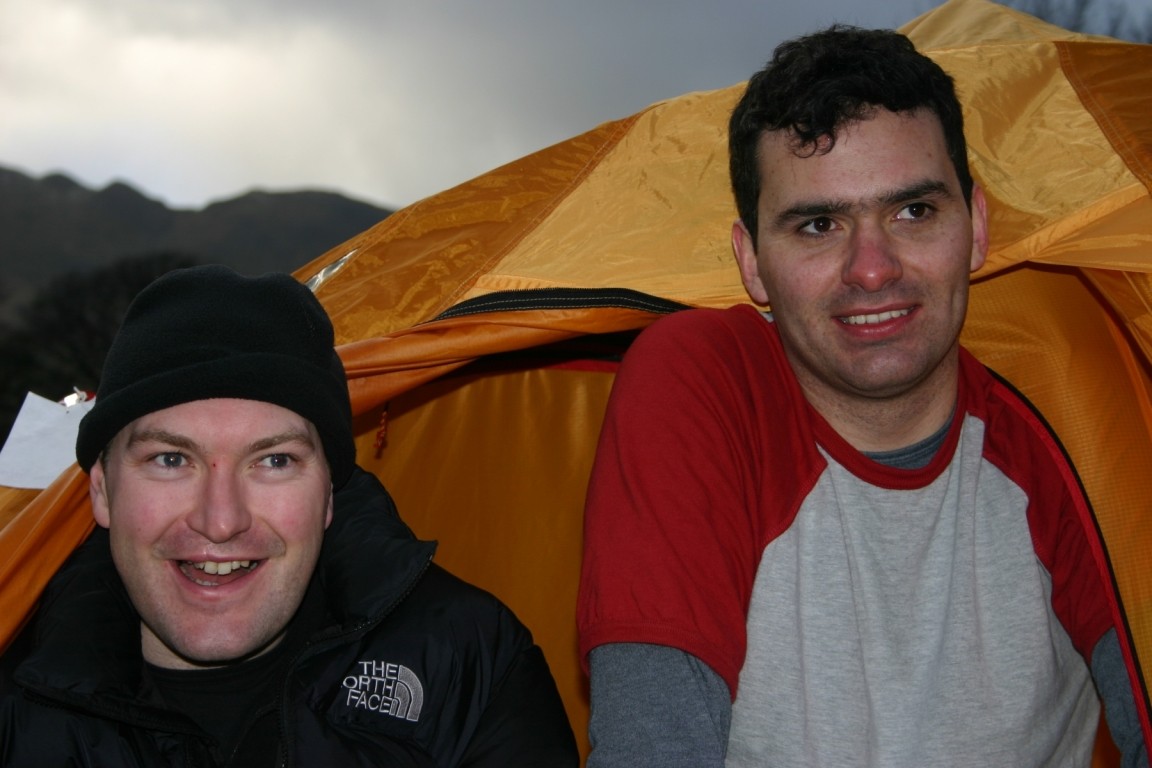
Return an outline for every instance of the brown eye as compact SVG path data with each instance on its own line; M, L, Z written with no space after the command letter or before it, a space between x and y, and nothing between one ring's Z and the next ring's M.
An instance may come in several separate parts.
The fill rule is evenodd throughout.
M807 222L800 227L800 231L805 234L824 234L832 231L835 227L835 223L832 219L825 217L817 217Z
M932 210L929 204L921 202L917 202L908 205L903 208L898 215L898 218L909 219L919 219L928 215Z

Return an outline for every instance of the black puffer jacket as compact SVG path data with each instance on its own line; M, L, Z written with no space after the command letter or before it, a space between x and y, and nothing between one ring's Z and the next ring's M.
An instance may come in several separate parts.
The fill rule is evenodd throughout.
M527 629L494 597L461 581L431 563L434 544L417 541L396 514L390 498L374 476L359 470L337 496L336 512L324 544L316 579L332 618L293 661L284 684L279 715L280 763L293 766L577 766L576 744L547 664ZM210 766L228 763L209 738L184 715L140 703L141 660L138 619L111 562L106 532L99 528L50 583L39 611L32 650L20 660L15 645L5 657L0 702L0 766Z

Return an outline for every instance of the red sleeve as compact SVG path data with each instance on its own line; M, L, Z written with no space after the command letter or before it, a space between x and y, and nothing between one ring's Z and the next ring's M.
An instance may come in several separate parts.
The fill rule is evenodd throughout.
M1027 514L1035 552L1052 579L1052 607L1075 647L1091 668L1095 647L1108 629L1115 628L1135 700L1138 718L1146 743L1152 731L1147 704L1148 699L1102 533L1078 475L1056 435L1026 398L1005 381L993 378L986 390L986 407L992 417L986 421L999 424L992 435L986 436L986 457L1024 488L1030 488ZM986 370L967 354L964 358L966 375L987 377ZM1021 446L1032 446L1032 450L1021 450Z
M796 387L769 323L749 306L730 310L693 310L666 317L641 334L621 365L607 410L588 493L585 520L585 541L578 610L581 658L598 645L622 641L674 646L706 662L735 691L746 648L745 621L756 571L764 545L790 524L803 494L794 489L813 482L823 464L817 452L794 450L773 440L774 435L791 435L796 447L808 432L794 408L782 407L780 391ZM765 488L765 467L784 470L774 473L773 488ZM772 429L785 421L797 423L782 429Z
M986 415L985 457L1028 493L1028 519L1035 553L1052 578L1052 606L1078 652L1090 663L1093 649L1105 632L1116 624L1119 608L1106 555L1092 510L1077 475L1060 442L1033 406L1006 382L988 376L984 404ZM984 369L972 358L965 360L969 370L984 374Z

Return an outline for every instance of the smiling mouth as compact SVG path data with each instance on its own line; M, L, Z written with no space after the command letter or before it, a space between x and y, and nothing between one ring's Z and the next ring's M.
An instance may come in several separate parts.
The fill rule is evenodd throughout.
M856 326L877 324L908 315L912 310L907 308L905 309L888 311L874 314L865 314L840 317L839 319L843 324Z
M257 560L235 560L231 561L181 561L180 570L191 580L200 586L218 586L227 581L232 581L250 572L260 565L261 561Z

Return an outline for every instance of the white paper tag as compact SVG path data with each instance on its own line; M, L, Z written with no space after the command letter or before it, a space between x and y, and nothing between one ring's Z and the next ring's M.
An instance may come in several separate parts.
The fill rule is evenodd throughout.
M27 395L6 442L0 452L0 485L16 488L43 489L56 479L58 475L75 462L75 446L80 420L93 406L94 399L82 399L83 395L70 395L62 402L54 402L30 392Z

